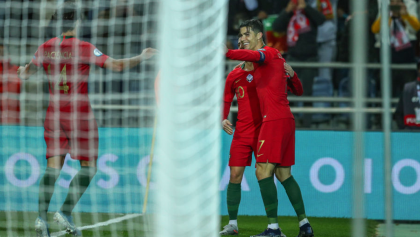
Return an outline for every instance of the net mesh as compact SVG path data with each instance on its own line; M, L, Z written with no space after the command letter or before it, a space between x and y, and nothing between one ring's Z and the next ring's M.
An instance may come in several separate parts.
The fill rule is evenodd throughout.
M1 171L0 188L4 195L0 195L0 223L4 228L0 232L0 236L35 236L34 223L38 215L38 204L39 184L45 172L47 164L46 156L47 148L44 135L48 107L59 111L47 124L56 130L64 129L61 121L67 117L69 125L80 126L80 117L84 116L82 112L75 111L85 98L77 92L72 99L73 107L65 113L60 112L61 101L66 99L64 88L66 81L61 77L57 88L60 93L55 97L50 95L50 89L57 89L51 84L57 74L63 76L63 63L51 63L51 73L49 75L47 66L41 67L26 80L19 80L17 73L18 66L24 66L32 60L39 46L48 40L61 35L64 22L60 17L63 13L58 11L58 20L51 20L53 15L66 1L35 0L31 1L13 1L7 0L0 3L0 55L2 63L1 86L1 113L0 140L2 145L1 154ZM98 147L97 172L84 194L73 210L73 221L84 233L89 232L94 236L137 236L142 233L148 234L148 220L143 212L153 213L154 179L150 183L149 198L146 204L145 197L148 181L149 166L154 138L156 105L154 83L157 72L156 59L152 58L142 62L138 65L118 71L102 68L93 63L90 67L87 88L91 110L97 124L99 143ZM88 42L101 52L115 59L131 58L141 54L143 49L149 47L156 48L158 9L158 0L128 1L111 1L90 0L86 1L74 1L77 13L81 18L77 31L77 39ZM65 235L60 226L53 223L53 214L60 209L66 199L71 180L76 176L81 168L79 161L74 160L77 151L66 153L64 165L55 184L54 193L49 208L48 220L52 236ZM88 132L77 131L74 136L86 139L86 143L92 144L95 133L95 126L91 119L87 126ZM68 84L72 78L80 78L81 74L78 70L70 72L69 65L78 65L81 57L75 57L66 65ZM71 140L70 145L79 150L84 150ZM62 145L60 140L56 139L51 143L57 146ZM77 49L76 55L84 55L83 50ZM94 51L90 58L95 61L97 56Z

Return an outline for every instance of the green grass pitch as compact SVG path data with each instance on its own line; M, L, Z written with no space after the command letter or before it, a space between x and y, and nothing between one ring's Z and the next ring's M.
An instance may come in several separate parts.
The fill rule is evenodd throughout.
M146 224L145 219L150 224L151 217L145 218L140 216L119 222L82 230L83 237L95 236L99 237L112 236L124 237L125 236L150 236L150 225ZM0 212L0 237L28 237L35 236L34 227L34 222L37 216L36 212ZM319 218L309 217L312 226L317 237L351 237L351 219L343 218ZM239 232L239 237L243 237L257 234L263 231L267 226L266 216L238 216ZM73 215L74 221L78 227L84 227L124 216L123 214L105 214L77 213ZM279 224L285 234L289 237L296 237L298 233L298 225L296 217L283 217L279 216ZM367 230L367 237L375 237L375 230L378 222L371 220L366 220ZM50 233L58 233L61 229L56 224L52 222L53 213L49 213ZM221 216L221 226L228 224L228 216ZM71 235L59 235L69 237Z
M309 220L314 230L315 237L351 237L351 219L345 218L322 218L308 217ZM238 219L239 233L239 237L249 236L261 233L267 226L267 218L264 216L239 216ZM283 233L288 237L296 237L299 231L297 218L288 216L287 217L279 216L278 218L280 227ZM378 222L371 220L366 220L367 237L374 237L378 223ZM228 223L228 216L222 216L222 227Z

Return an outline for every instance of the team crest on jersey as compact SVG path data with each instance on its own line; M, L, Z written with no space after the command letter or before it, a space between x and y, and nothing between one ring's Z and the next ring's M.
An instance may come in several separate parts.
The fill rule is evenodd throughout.
M253 79L253 77L250 73L246 78L248 82L251 82Z
M99 57L100 56L104 54L96 48L95 48L93 52L95 56Z

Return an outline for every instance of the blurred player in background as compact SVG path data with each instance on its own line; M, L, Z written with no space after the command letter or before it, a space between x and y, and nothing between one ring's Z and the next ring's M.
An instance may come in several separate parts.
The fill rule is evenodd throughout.
M227 50L226 55L229 58L235 60L242 60L252 62L255 70L254 75L258 97L260 101L261 112L263 120L258 139L258 144L256 158L256 173L269 223L267 229L256 236L263 236L280 237L282 233L279 228L277 217L278 202L276 189L273 177L274 173L281 182L298 217L300 229L298 237L314 237L312 228L306 216L302 196L299 186L291 174L291 167L295 162L295 122L287 100L288 80L295 84L300 84L297 74L286 64L284 59L278 50L265 46L262 38L263 32L263 28L262 23L257 20L249 20L242 23L240 29L240 36L245 48L244 50ZM286 69L291 78L290 80L285 73ZM303 93L302 89L299 94Z
M38 67L43 67L49 79L50 100L44 124L44 137L47 147L46 155L47 161L47 167L44 175L40 182L39 195L39 216L35 222L37 236L50 236L47 221L47 213L50 201L54 191L54 185L64 164L66 154L70 153L72 158L80 161L81 168L71 181L68 194L61 208L54 216L54 220L65 227L67 232L77 236L81 234L74 224L71 215L73 209L89 185L97 170L96 165L98 154L98 128L89 101L87 88L90 66L92 64L115 71L120 71L126 68L130 68L151 57L156 53L155 49L148 48L143 50L142 54L132 58L116 60L104 54L91 44L77 39L76 34L80 19L80 10L73 1L67 1L59 8L51 19L58 23L62 22L61 35L47 41L39 47L30 63L23 67L19 67L18 74L21 79L27 79L38 70Z
M0 108L0 117L1 115L0 124L20 124L20 104L19 97L21 89L21 81L18 77L16 70L17 71L18 66L11 64L9 56L7 52L7 47L4 46L2 41L0 38L0 93L1 97Z

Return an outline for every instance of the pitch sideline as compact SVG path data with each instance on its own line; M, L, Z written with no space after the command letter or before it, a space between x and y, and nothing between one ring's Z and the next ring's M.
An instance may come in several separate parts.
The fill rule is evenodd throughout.
M109 220L104 222L100 222L93 225L89 225L78 228L80 230L90 229L108 225L121 222L125 220L131 219L140 216L144 215L142 214L127 214L127 215ZM66 230L65 232L64 230L62 231L51 233L51 236L61 236L66 234Z

